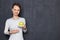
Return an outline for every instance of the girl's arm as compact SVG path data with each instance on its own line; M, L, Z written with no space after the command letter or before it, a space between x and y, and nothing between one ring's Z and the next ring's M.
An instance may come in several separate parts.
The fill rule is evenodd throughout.
M8 20L6 20L5 25L4 34L10 35L9 34L9 30L8 32L9 26Z

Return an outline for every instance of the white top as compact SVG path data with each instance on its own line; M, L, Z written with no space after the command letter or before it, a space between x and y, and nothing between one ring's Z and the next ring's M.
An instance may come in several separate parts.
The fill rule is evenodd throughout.
M16 19L11 18L7 19L5 25L4 34L10 35L10 36L9 40L24 40L23 36L23 32L26 32L28 30L24 30L18 26L18 24L20 21L24 22L25 25L26 23L25 18L23 18L19 17L21 18L14 20ZM19 29L20 31L18 33L14 34L9 34L9 31L7 30L11 30L10 31L15 29Z

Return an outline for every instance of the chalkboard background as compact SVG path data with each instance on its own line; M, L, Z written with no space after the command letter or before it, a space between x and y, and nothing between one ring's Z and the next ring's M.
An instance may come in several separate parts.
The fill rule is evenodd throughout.
M5 23L6 19L10 18L12 16L11 13L12 15L11 8L12 4L15 2L17 2L21 4L22 5L22 9L21 16L26 18L27 25L28 31L25 35L24 33L24 39L27 40L60 40L60 0L0 0L0 40L8 40L8 36L4 35L3 30L4 32Z

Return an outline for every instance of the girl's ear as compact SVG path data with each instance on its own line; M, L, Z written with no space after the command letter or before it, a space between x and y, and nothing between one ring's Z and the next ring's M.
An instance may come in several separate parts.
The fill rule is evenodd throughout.
M13 12L13 9L12 10Z

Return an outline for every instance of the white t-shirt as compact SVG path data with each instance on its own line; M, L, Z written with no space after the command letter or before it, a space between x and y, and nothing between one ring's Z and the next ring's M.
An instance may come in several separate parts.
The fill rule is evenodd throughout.
M26 32L28 30L24 30L18 26L18 23L22 21L22 23L23 21L26 26L26 23L25 18L19 17L21 18L14 20L16 19L11 18L7 19L5 25L4 34L10 35L9 40L24 40L23 36L23 32ZM18 33L14 34L9 34L9 31L7 30L11 30L10 31L15 29L19 29L20 31Z

